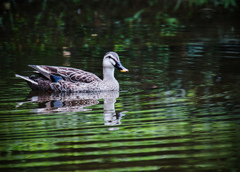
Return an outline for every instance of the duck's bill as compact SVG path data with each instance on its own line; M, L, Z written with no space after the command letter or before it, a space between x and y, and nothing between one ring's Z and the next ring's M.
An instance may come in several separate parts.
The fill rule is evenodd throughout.
M128 72L128 69L124 68L126 69L119 70L122 72Z
M128 72L128 69L123 66L122 65L120 62L116 62L115 67L121 71L122 72Z

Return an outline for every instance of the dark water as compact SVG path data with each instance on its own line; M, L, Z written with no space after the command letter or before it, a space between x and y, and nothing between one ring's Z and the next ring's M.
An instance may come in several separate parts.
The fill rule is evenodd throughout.
M29 7L29 3L17 4L18 12L12 11L12 19L9 11L3 13L3 24L1 30L0 99L0 171L138 171L239 171L240 151L240 67L240 35L239 18L215 13L214 16L200 12L190 18L166 16L157 13L160 19L156 17L156 11L150 12L141 5L125 13L119 14L124 5L114 12L107 12L102 5L98 11L87 2L87 8L73 6L64 6L70 11L58 11L53 4L44 3L36 5L36 10L24 11ZM62 66L71 66L93 72L102 78L102 57L108 51L115 51L119 54L122 64L129 69L129 73L114 72L121 86L120 92L109 92L85 94L47 93L31 92L24 81L14 77L15 73L28 75L28 64L40 64ZM8 22L6 16L10 17Z

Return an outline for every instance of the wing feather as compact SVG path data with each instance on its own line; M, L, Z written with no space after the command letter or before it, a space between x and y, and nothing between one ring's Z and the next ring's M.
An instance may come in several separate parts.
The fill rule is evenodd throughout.
M38 71L45 76L45 77L50 78L51 75L58 75L64 78L64 80L72 82L79 82L90 83L94 81L101 81L101 79L99 77L92 73L84 71L84 70L68 67L49 66L41 65L30 65L28 66L32 67Z

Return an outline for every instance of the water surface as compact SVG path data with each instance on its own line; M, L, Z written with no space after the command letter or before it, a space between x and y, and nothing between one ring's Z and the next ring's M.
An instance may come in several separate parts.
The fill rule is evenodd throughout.
M57 13L56 11L40 15L38 23L26 25L17 25L15 20L14 27L19 26L20 31L9 31L2 29L3 35L1 39L0 88L0 171L176 171L239 171L240 139L240 103L239 99L240 71L240 30L238 18L229 18L221 15L211 19L201 18L196 17L194 21L178 18L178 22L165 23L160 19L154 18L154 24L150 21L155 14L133 9L128 13L107 19L104 12L96 10L94 20L83 19L84 11L74 7L73 12L69 14L64 12ZM129 69L129 73L121 73L116 70L115 75L120 84L120 92L87 93L52 93L32 92L24 81L14 77L15 73L29 76L29 69L28 64L40 64L60 66L71 66L93 72L102 78L102 58L107 51L115 51L119 54L122 64ZM20 12L23 24L25 16ZM56 28L52 20L59 22ZM47 16L51 22L44 22ZM76 19L76 14L81 16L81 19ZM138 22L137 18L143 17ZM75 16L70 20L71 15Z

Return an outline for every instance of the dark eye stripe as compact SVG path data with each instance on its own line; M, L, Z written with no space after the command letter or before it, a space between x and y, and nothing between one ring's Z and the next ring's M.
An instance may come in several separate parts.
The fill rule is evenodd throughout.
M112 59L116 62L120 61L119 60L119 59L110 55L108 57Z
M106 53L104 57L113 59L115 62L120 62L120 60L117 53L113 52L109 52L107 53Z

